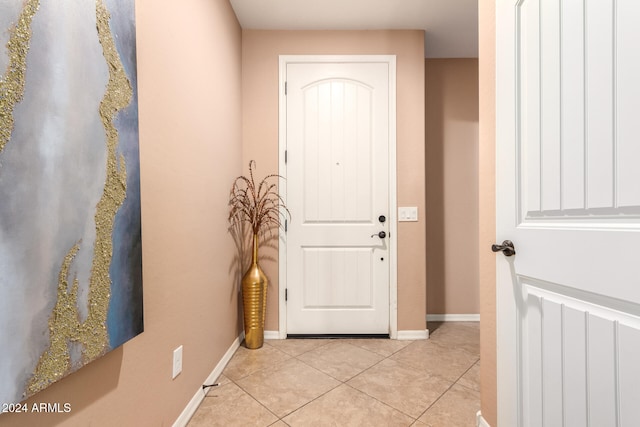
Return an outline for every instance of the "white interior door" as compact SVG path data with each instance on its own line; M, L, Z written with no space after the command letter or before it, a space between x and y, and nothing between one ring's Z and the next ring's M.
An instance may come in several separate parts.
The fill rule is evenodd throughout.
M349 59L332 57L308 62L289 61L286 65L286 202L291 214L286 237L286 329L288 334L390 334L390 239L390 186L389 173L390 117L390 57L353 62Z
M497 257L498 285L498 422L500 426L637 426L640 420L640 145L638 122L640 110L640 57L637 44L640 39L640 3L635 0L497 0L497 240L512 239L517 255Z

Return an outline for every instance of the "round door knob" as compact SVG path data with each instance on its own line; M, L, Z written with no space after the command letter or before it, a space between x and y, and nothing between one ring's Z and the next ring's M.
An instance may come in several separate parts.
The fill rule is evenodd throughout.
M371 235L372 238L376 236L377 236L382 239L384 239L386 236L387 235L385 231L380 231L379 233Z

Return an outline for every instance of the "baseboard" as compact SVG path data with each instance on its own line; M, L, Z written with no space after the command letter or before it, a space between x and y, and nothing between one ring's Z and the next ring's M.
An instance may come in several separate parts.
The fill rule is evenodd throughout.
M429 314L425 316L427 322L476 322L480 321L480 314Z
M484 419L481 413L481 411L478 411L476 416L477 418L477 427L490 427L489 423Z
M173 427L186 427L189 421L196 411L206 395L206 392L200 386L193 397L182 412L173 425ZM222 373L224 369L240 345L244 338L244 330L240 335L232 344L223 357L209 375L204 381L203 384L213 384Z
M397 333L397 340L424 340L429 338L429 329L423 330L399 330Z
M264 339L270 339L272 340L281 339L279 331L269 331L265 330L264 333Z

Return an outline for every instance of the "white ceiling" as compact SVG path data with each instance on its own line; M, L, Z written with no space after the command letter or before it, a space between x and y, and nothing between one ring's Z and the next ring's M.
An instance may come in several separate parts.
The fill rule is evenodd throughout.
M478 57L478 0L229 0L243 29L298 30L334 30L425 29L425 58Z

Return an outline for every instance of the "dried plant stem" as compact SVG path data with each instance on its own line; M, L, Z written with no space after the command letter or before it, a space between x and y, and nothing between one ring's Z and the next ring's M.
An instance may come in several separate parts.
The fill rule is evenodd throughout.
M250 160L249 165L249 177L241 176L237 177L232 184L229 201L230 209L229 213L230 231L237 222L247 222L250 226L253 234L264 234L282 226L282 215L291 216L278 192L277 184L271 181L281 177L276 174L269 174L256 185L254 177L255 160ZM281 207L283 211L281 216Z

